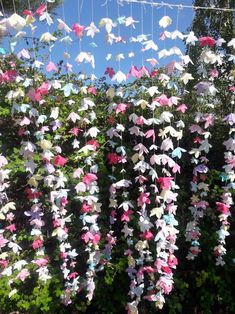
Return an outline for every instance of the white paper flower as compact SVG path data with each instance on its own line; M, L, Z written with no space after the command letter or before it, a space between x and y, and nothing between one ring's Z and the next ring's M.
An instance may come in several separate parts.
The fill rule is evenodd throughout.
M42 34L40 38L40 41L48 43L52 41L56 41L57 39L57 38L48 32L46 32Z
M168 16L163 16L159 22L160 27L166 28L168 26L172 24L172 19Z

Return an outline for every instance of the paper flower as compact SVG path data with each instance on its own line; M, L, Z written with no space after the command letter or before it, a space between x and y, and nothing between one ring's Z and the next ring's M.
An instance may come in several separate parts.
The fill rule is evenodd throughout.
M206 36L208 37L201 37L198 39L200 43L200 47L209 46L209 47L213 47L216 43L216 42L212 37Z
M26 20L16 13L12 14L7 20L8 25L18 31L21 31L26 25Z
M172 24L172 19L168 16L163 16L160 20L159 22L159 26L165 28L170 25Z
M83 38L85 28L86 27L77 23L75 23L74 25L73 23L72 29L76 36L81 38L82 36Z
M102 18L99 23L100 28L101 27L105 27L107 33L111 33L113 25L113 23L111 19L109 18Z
M124 82L122 81L126 81L126 75L122 72L120 70L117 72L116 73L112 78L112 81L116 81L115 80L119 83Z
M63 20L59 19L57 19L58 23L58 30L63 30L67 33L73 32L72 31L72 30Z
M52 41L56 41L57 39L57 38L48 32L44 33L43 33L40 38L40 41L44 42L49 43Z
M91 36L89 37L94 38L95 34L100 32L100 30L95 26L94 22L91 22L89 26L84 29L87 31L87 36Z

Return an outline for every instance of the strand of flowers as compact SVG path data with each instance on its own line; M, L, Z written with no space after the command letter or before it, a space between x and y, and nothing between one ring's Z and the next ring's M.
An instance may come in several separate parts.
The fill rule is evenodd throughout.
M226 148L224 155L226 164L223 168L224 168L223 181L225 181L225 185L223 187L223 192L221 196L221 202L216 202L217 211L220 213L218 218L219 218L221 224L220 228L217 232L218 238L218 244L214 248L214 254L216 257L216 265L224 266L225 262L224 261L224 257L226 254L226 246L225 248L226 241L226 237L229 236L229 228L230 224L228 218L231 216L230 207L234 204L232 196L231 189L233 189L234 176L234 172L235 164L234 166L235 156L235 148L233 144L234 140L234 133L235 115L233 112L224 118L224 120L230 127L229 133L230 135L229 139L223 143Z
M194 194L192 196L190 209L194 219L186 225L186 240L192 243L187 257L189 259L193 259L198 256L199 252L201 251L199 241L200 235L199 220L204 216L204 211L208 204L204 199L207 195L208 185L204 183L208 169L206 165L208 161L206 157L211 147L208 141L210 134L210 132L205 131L209 126L214 124L214 118L213 114L206 113L204 114L199 113L196 118L195 123L205 123L204 130L199 126L193 124L190 129L191 133L197 133L198 135L194 140L194 142L199 144L199 147L192 150L191 153L195 156L190 160L197 165L200 161L200 164L194 168L194 177L191 183L191 190ZM221 53L216 53L210 49L216 46L220 47L222 42L218 39L217 41L210 37L199 37L200 47L202 49L200 57L200 64L198 68L198 73L202 76L203 80L194 86L197 91L197 94L204 96L209 94L209 99L215 95L217 91L213 83L214 80L219 77L219 73L215 66L215 64L221 65L223 62ZM204 150L206 156L200 156ZM214 65L214 69L210 69L210 65ZM195 36L194 41L198 40ZM199 136L205 137L203 139ZM198 182L199 179L202 182Z
M40 280L45 282L51 278L48 268L47 269L48 258L45 254L44 239L42 228L45 224L42 218L44 215L41 201L42 193L38 188L39 182L43 179L41 176L41 167L34 162L34 151L37 152L37 146L32 143L25 141L25 147L22 146L22 150L21 152L26 159L25 167L29 174L29 178L28 182L29 188L25 189L26 196L33 204L30 211L25 211L26 216L30 217L30 223L33 227L31 234L34 240L32 244L33 249L37 251L35 253L36 257L32 262L38 266L37 272ZM30 130L25 130L25 128L31 129L35 125L37 131L33 135L37 139L42 138L47 126L43 127L43 122L45 121L44 116L40 114L36 108L41 104L41 97L47 93L45 90L45 86L41 85L38 89L29 89L28 95L29 99L32 103L32 105L22 105L23 108L19 111L23 113L29 111L29 119L25 115L19 123L21 127L19 131L19 136L24 136L28 137L30 134ZM30 11L30 1L29 4L29 10L25 10L30 14L27 14L26 22L31 28L33 48L33 58L32 71L36 65L34 44L33 31L33 22L35 21ZM29 51L23 48L16 56L20 59L31 59ZM25 88L31 85L34 85L35 81L31 78L27 78L23 84ZM20 279L23 281L30 274L24 269L20 272L21 276ZM20 106L15 108L17 112ZM23 139L21 144L24 144ZM17 19L17 14L15 14L15 15ZM21 20L23 22L22 17Z
M191 190L193 194L191 198L191 206L188 208L193 216L193 220L188 223L186 227L186 241L191 242L191 247L189 248L189 252L187 256L188 259L195 259L198 255L200 251L200 243L199 245L200 231L199 222L201 218L203 218L205 209L209 205L206 199L207 194L208 190L208 184L205 183L206 175L209 170L207 166L208 160L206 157L211 147L208 141L209 136L210 138L210 133L207 129L214 124L214 115L207 113L197 113L195 120L196 124L191 125L189 129L191 133L196 133L196 137L194 139L194 143L198 144L199 146L192 149L189 153L193 155L191 159L191 163L195 165L193 171L193 178L191 182ZM204 156L202 155L204 151Z
M13 115L17 111L19 117L16 121L16 124L20 126L18 133L18 135L22 137L20 153L23 156L25 171L28 175L28 180L27 184L29 187L25 189L26 196L32 203L31 209L26 211L25 210L25 215L30 217L30 223L33 227L30 234L33 238L32 246L35 251L35 258L31 261L22 260L15 263L14 268L18 270L19 272L15 278L19 279L23 282L30 275L29 268L24 267L28 265L29 267L31 262L38 266L37 272L41 281L46 281L51 278L48 274L49 272L47 266L48 260L45 255L44 240L42 230L44 223L42 219L43 214L43 210L41 207L42 203L40 201L42 194L38 188L37 182L42 178L36 172L40 166L34 162L36 155L37 147L28 139L31 134L30 129L39 127L39 123L40 117L35 104L31 105L28 104L18 105L16 101L21 99L26 94L22 88L20 94L19 91L15 91L15 98L13 91L11 94L14 99L12 110ZM16 245L15 252L21 248ZM31 95L29 90L28 96L30 100ZM30 81L30 79L26 79L25 84L27 84L27 80ZM23 84L23 88L28 86ZM27 115L27 110L28 112L28 118Z
M98 197L99 190L98 183L98 166L96 162L97 150L99 144L96 138L100 131L95 125L87 129L88 124L93 124L96 119L96 115L92 108L96 105L91 98L86 97L81 100L81 105L78 111L83 115L80 121L80 125L84 128L84 138L85 144L78 152L78 159L80 163L84 163L83 169L78 169L76 178L81 180L76 186L76 190L78 195L76 198L80 200L82 204L81 210L83 214L79 217L83 220L83 225L81 238L85 244L85 249L88 253L86 277L85 285L87 290L87 296L88 300L92 300L95 287L94 279L96 275L96 272L102 269L102 265L98 266L101 261L101 252L99 247L99 243L101 239L101 235L97 221L99 217L101 209L101 204ZM88 136L92 139L87 140Z
M19 247L16 242L16 227L14 222L15 216L14 212L16 209L14 202L9 201L7 194L7 190L10 186L9 179L10 170L7 169L8 160L2 155L0 155L0 217L1 221L5 221L6 224L1 223L0 236L0 248L1 252L0 259L0 265L1 269L0 272L1 276L6 275L10 269L10 274L12 269L9 265L11 260L12 260L10 252L13 250L13 254L19 254ZM10 292L9 297L17 291L14 289ZM10 286L13 280L9 280L9 284ZM14 263L14 267L16 268L18 264Z
M60 146L55 143L61 140L60 130L63 125L59 118L60 111L58 107L52 107L50 117L52 120L50 124L51 130L54 134L52 141L44 139L42 144L43 152L43 159L45 163L45 169L46 175L44 178L44 183L49 189L52 218L54 231L52 232L52 236L56 236L59 243L59 255L62 261L60 268L64 277L64 285L65 289L61 296L62 302L67 305L71 303L71 296L77 293L80 289L79 276L74 270L77 262L76 258L78 254L69 241L69 230L67 223L71 223L71 215L68 215L68 210L67 205L69 204L68 195L69 190L66 189L66 184L68 180L66 176L66 166L68 159L62 156L62 150ZM62 89L59 81L54 84L49 84L55 89Z
M107 153L107 162L112 168L112 173L111 180L114 181L109 188L109 208L111 209L109 217L109 231L106 239L107 243L105 246L105 255L107 260L111 260L112 249L116 242L116 237L114 237L114 232L113 228L114 224L117 219L117 210L121 205L119 207L117 191L123 187L124 189L126 184L129 185L124 179L124 173L123 164L126 163L126 153L125 149L122 144L118 148L117 146L120 140L122 143L123 132L125 129L122 123L117 123L116 119L118 119L118 114L125 114L127 107L127 105L123 103L118 104L111 102L108 107L108 112L109 114L108 121L111 126L106 133L109 139L107 142L111 149L111 153ZM124 227L122 231L125 237L127 236L125 230L129 229L128 228L127 220L128 222L131 218L124 212L120 220L124 222ZM106 93L111 101L115 95L115 90L112 88L108 88L110 89ZM116 176L121 173L123 180L118 181ZM118 96L122 95L121 87L116 91ZM128 203L124 206L127 213L129 208ZM121 164L122 166L121 171L118 166ZM115 138L119 139L116 142ZM122 195L125 196L126 194Z
M138 186L139 194L137 200L137 206L139 209L138 213L139 217L138 222L140 233L138 236L139 240L135 244L135 249L138 253L138 257L136 261L133 257L128 259L129 273L131 269L131 278L130 291L129 293L132 299L135 298L134 301L128 303L127 306L128 313L138 313L138 305L141 300L141 297L144 292L144 271L149 272L150 269L147 264L152 260L152 253L149 249L149 241L154 237L150 230L153 226L147 212L147 205L151 203L150 194L147 189L147 172L152 172L152 176L154 176L152 167L145 160L149 151L145 145L143 144L144 136L150 137L150 132L144 133L144 124L146 127L148 123L143 114L143 110L146 109L147 103L145 100L141 99L133 104L137 107L140 107L141 114L139 117L134 111L129 117L129 121L134 124L129 130L131 136L135 135L137 142L133 149L135 153L131 158L134 164L134 171L139 174L135 177L135 181L138 182L139 188Z
M14 269L17 269L19 264L15 261L17 255L18 257L22 249L17 243L16 225L14 221L15 217L14 211L16 211L15 202L8 200L7 190L10 188L9 175L11 171L7 169L8 161L3 155L0 155L0 218L1 222L0 239L0 248L1 252L0 257L0 272L1 276L5 275L9 277L12 275ZM0 78L1 85L13 83L15 82L18 75L17 71L11 69L9 70L4 70L2 67L1 74L1 80ZM13 90L8 93L6 98L11 100L11 96L15 95ZM9 294L9 297L15 293L17 289L13 289ZM13 279L9 279L8 283L12 290L11 284L13 283ZM6 64L11 68L14 67L14 64L10 62Z
M157 207L152 210L150 214L157 217L155 224L158 229L155 239L156 243L156 259L154 263L155 271L159 276L157 282L152 286L153 290L147 297L149 300L157 302L155 307L162 308L165 301L164 295L170 293L173 287L173 274L172 269L176 268L177 262L174 252L178 248L175 244L178 231L175 227L178 223L175 217L177 207L176 203L178 194L173 191L179 189L174 180L174 175L178 172L180 172L180 167L172 158L178 157L179 148L178 147L174 149L173 141L175 138L178 142L182 137L183 133L182 130L183 126L181 121L176 121L176 127L180 129L178 130L171 126L171 120L174 116L172 113L174 107L179 106L179 97L174 96L168 97L164 94L153 99L157 106L169 108L169 111L163 111L160 115L159 123L164 125L164 129L159 129L159 133L158 135L161 140L160 150L162 151L162 154L152 156L150 161L153 165L155 163L162 166L162 175L164 176L158 178L157 181L160 185L159 194L155 199ZM154 288L158 290L154 295ZM165 126L166 121L169 125ZM169 153L170 149L173 152Z
M124 120L124 114L127 118L127 111L131 105L126 103L121 102L117 105L115 109L116 115L120 117L119 123L116 128L120 133L120 146L115 149L117 153L122 154L119 157L122 168L119 173L122 175L122 180L116 183L115 187L120 189L122 186L122 191L119 208L123 209L121 219L123 223L123 228L121 231L123 234L127 244L127 249L123 252L127 257L128 263L128 267L126 271L128 275L131 280L134 278L133 273L133 268L132 266L136 263L132 255L133 253L132 249L133 245L133 220L132 216L134 207L133 201L129 198L131 194L129 192L133 186L133 182L125 176L126 171L124 168L124 164L128 162L128 158L126 149L123 145L123 140L125 129L126 124L127 126L127 121ZM120 87L120 93L123 98L124 93L127 94L129 93Z

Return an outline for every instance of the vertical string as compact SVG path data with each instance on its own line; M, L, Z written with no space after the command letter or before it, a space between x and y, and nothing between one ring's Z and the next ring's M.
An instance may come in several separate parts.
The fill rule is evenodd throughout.
M108 17L109 13L108 4L108 0L106 2L106 17Z
M3 4L3 2L4 1L0 0L1 8L2 8L2 12L3 16L5 16L5 12Z
M80 0L78 0L78 22L80 25Z
M144 24L143 11L143 3L141 3L141 36L144 32L144 27L143 22ZM142 67L144 63L143 58L143 52L142 55Z
M81 10L80 5L80 0L78 0L78 23L80 26L80 14ZM82 49L81 44L81 36L79 39L79 47L80 53Z
M91 0L91 13L92 23L94 20L94 2L95 1Z
M64 23L66 23L65 14L64 1L62 3L62 14ZM66 53L68 53L68 47L67 40L65 44ZM64 36L66 36L66 33L64 29Z
M14 12L15 14L16 12L15 0L12 0Z
M36 59L35 47L34 40L34 33L32 28L31 26L31 30L32 42L33 54L34 62ZM31 7L30 0L28 0L28 7L29 11L31 11Z
M91 20L93 23L94 19L94 0L91 0ZM92 44L92 54L94 57L94 47ZM94 70L95 70L92 66L92 73L94 76Z
M49 46L49 60L51 63L51 46ZM50 34L50 27L47 22L47 30ZM46 2L45 6L46 4L46 12L48 15L48 6Z
M120 12L119 1L117 1L117 6L118 22L118 36L120 40L120 22L119 24L120 18ZM120 72L120 57L118 57L118 68ZM118 54L120 54L120 45L118 42Z
M176 30L178 30L179 14L180 9L178 6L177 10L176 21Z
M132 17L133 12L132 1L130 4L130 16ZM132 39L133 35L133 28L131 25L130 30L130 36ZM133 45L132 41L130 44L131 52L132 52ZM133 56L131 59L131 66L133 66Z

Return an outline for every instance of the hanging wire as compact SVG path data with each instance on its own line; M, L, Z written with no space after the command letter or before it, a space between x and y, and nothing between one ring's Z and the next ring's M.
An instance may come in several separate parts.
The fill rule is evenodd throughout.
M133 10L132 3L130 3L130 15L132 18ZM133 36L133 28L131 25L130 30L130 38L134 37ZM130 45L131 51L132 53L133 44L131 40ZM131 66L133 66L133 57L131 57Z
M143 10L144 8L142 3L141 6L141 35L144 34L144 21ZM143 53L142 51L142 67L144 63L143 57L144 59Z
M35 40L34 35L33 29L31 27L32 40L32 44L33 52L34 62L36 59L35 47L34 40ZM28 0L28 7L29 11L31 11L31 7L30 0Z
M0 0L0 2L2 10L2 13L5 17L5 12L3 4L3 2L4 1Z
M66 23L65 14L64 0L62 3L62 14L64 23ZM65 45L66 53L68 53L68 46L67 41ZM66 36L66 32L64 29L64 36Z
M109 14L108 1L108 0L106 0L106 2L104 4L106 8L106 16L107 18Z
M118 21L118 35L119 39L117 40L120 40L120 22L119 24L120 18L120 11L119 2L117 2L117 7ZM120 56L118 56L118 68L120 72ZM120 43L118 46L118 51L120 55Z
M16 13L16 9L15 2L16 1L12 0L13 5L14 13Z
M91 19L93 23L94 20L94 0L91 0ZM94 46L92 46L92 54L94 57ZM95 70L92 66L92 73L94 76L94 72Z
M80 0L78 0L78 24L80 24L80 20L81 14L80 15L81 11ZM81 36L79 39L79 47L80 53L82 49L81 44ZM83 0L81 4L82 6L83 2Z
M49 60L51 63L51 48L53 47L49 46ZM50 27L48 23L47 24L47 30L50 34ZM45 5L46 5L46 12L48 15L48 8L47 1Z
M92 21L94 21L94 2L95 1L91 0L91 13Z
M222 11L226 11L235 12L235 9L227 8L216 7L212 6L210 7L198 6L194 6L178 4L174 4L163 2L158 3L156 2L151 2L144 0L116 0L121 4L123 4L123 2L132 3L145 4L154 6L159 7L167 7L171 8L171 9L175 7L179 7L198 10L200 9L203 10L211 10Z

